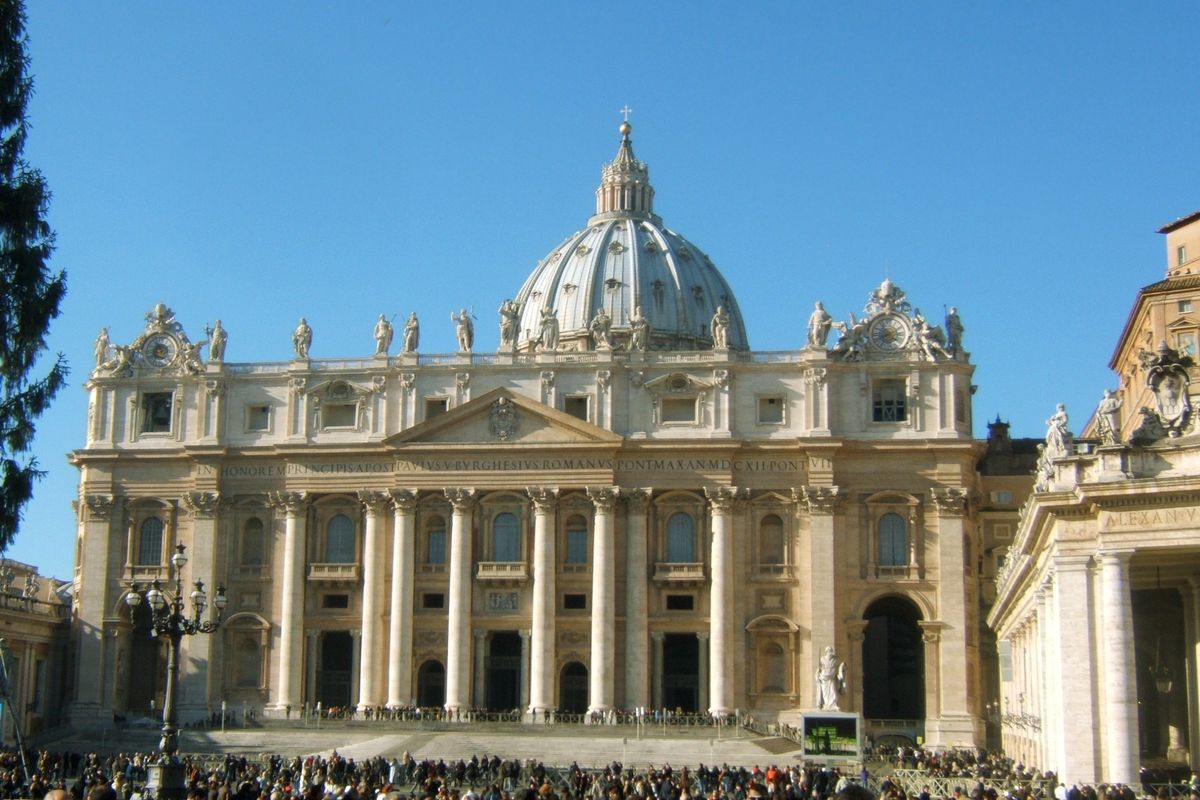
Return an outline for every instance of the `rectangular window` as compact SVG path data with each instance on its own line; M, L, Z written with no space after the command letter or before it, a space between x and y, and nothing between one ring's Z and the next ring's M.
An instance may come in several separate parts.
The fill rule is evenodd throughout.
M429 420L446 413L449 407L449 399L444 397L429 397L425 399L425 419Z
M446 557L445 546L446 548L446 532L443 530L431 530L428 534L427 544L426 563L432 565L444 565Z
M583 421L589 421L589 396L569 396L564 398L564 412Z
M574 593L570 594L565 594L563 600L563 608L566 610L586 610L586 595L581 593Z
M872 419L876 422L903 422L907 419L906 410L906 397L904 380L880 380L875 385L873 397L873 412Z
M1193 302L1190 300L1179 300L1177 304L1177 309L1179 313L1185 313L1193 311Z
M356 427L357 404L351 403L340 403L336 404L326 404L323 409L323 427L327 429L332 428L352 428Z
M270 405L248 405L245 410L245 422L247 431L258 432L265 432L270 430Z
M758 400L758 424L781 424L784 420L784 403L782 397L760 397Z
M687 398L663 398L661 402L662 412L662 422L667 423L689 423L694 424L696 420L696 398L691 397Z
M1183 265L1187 260L1187 250L1186 245L1179 245L1176 252L1177 258L1177 265Z
M322 607L326 609L345 609L349 608L349 594L325 594L322 598Z
M586 529L567 530L567 546L565 563L570 564L587 564L587 555L588 533Z
M422 609L441 609L445 607L445 596L441 593L422 593Z
M991 503L998 505L1011 505L1013 502L1013 494L1011 490L995 490L990 493Z
M142 400L142 431L148 433L169 433L171 428L172 404L172 392L167 392L144 393Z
M1011 530L1011 525L1007 523L993 525L993 534L996 539L1005 540L1010 539L1012 535Z
M670 594L666 596L666 609L669 611L690 611L694 610L694 596L689 594Z

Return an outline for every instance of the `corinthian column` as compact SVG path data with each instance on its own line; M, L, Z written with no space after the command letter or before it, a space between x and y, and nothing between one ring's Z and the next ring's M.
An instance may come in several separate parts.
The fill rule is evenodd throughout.
M389 630L387 706L394 708L406 705L412 695L412 640L415 533L415 510L417 499L417 489L403 489L390 492L394 509Z
M704 489L710 505L712 538L711 547L710 630L709 664L710 700L709 713L715 716L725 716L733 711L733 679L731 667L733 644L733 580L731 543L732 535L732 509L740 491L727 485Z
M213 590L221 583L216 578L216 546L220 499L219 492L191 491L181 496L182 504L192 515L192 532L189 564L193 580L202 580ZM184 636L182 647L180 677L182 687L180 709L190 717L202 716L211 705L213 681L209 666L214 662L214 636Z
M615 658L615 565L612 513L619 491L619 487L588 487L586 491L595 506L592 566L591 652L589 676L589 712L604 712L613 708L615 691L614 662Z
M381 560L379 550L380 529L388 503L387 493L376 491L359 491L358 496L366 511L362 563L363 586L362 603L362 645L359 664L359 683L358 706L359 710L376 707L382 704L381 682L378 670L382 645L382 596L383 584L379 566Z
M817 674L821 655L826 647L837 648L835 621L839 618L836 611L834 520L839 498L839 486L806 486L793 489L793 497L809 514L809 560L810 566L809 606L806 610L810 625L809 662L802 673L810 677ZM811 707L819 707L817 688L813 682Z
M1105 683L1104 700L1107 762L1101 776L1101 780L1136 785L1139 766L1137 701L1131 593L1129 578L1129 565L1132 555L1129 551L1106 551L1099 554L1102 578L1103 636L1105 659Z
M651 705L649 686L647 588L647 529L646 514L653 489L646 488L627 490L625 649L625 708L647 707Z
M273 492L268 495L268 501L272 507L285 512L285 532L280 616L281 624L280 644L274 692L273 709L280 711L289 707L300 708L302 698L304 579L304 567L306 552L306 520L307 498L304 492Z
M453 508L452 518L448 613L446 703L447 710L467 709L470 704L470 694L471 578L471 538L473 510L477 495L473 488L446 488L445 493Z
M558 490L554 487L528 487L527 491L533 502L535 513L533 552L533 585L531 635L529 709L535 720L539 713L553 708L555 617L555 573L556 567L554 521Z

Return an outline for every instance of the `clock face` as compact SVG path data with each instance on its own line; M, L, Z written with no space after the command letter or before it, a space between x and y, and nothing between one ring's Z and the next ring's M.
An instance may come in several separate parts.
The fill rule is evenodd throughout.
M890 352L898 351L906 345L909 337L909 330L907 324L898 317L885 314L872 323L869 334L872 344L880 350Z
M172 337L163 334L159 334L149 338L142 347L143 359L152 366L161 368L169 365L174 361L178 351L178 345Z

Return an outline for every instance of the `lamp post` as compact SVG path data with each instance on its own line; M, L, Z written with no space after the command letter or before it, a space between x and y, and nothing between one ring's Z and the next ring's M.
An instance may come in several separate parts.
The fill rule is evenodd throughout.
M162 732L157 763L150 767L146 789L159 798L182 798L184 794L184 766L177 760L178 744L175 695L178 678L180 644L185 635L212 634L219 626L227 600L224 586L219 586L212 602L213 610L211 619L202 621L202 616L209 603L202 581L196 581L191 596L191 615L186 614L182 570L188 561L185 546L180 543L171 557L168 587L173 576L174 596L168 596L157 578L145 593L137 583L132 584L126 598L132 621L144 598L151 614L150 636L166 636L169 642L166 686L164 695Z

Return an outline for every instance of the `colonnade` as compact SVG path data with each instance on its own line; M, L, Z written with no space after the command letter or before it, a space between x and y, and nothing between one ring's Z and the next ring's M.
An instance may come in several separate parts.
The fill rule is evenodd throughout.
M361 648L357 662L357 707L402 706L410 703L413 687L413 630L417 489L359 492L364 507ZM590 625L588 712L604 712L616 707L616 574L615 517L620 499L625 498L627 551L625 609L625 707L649 707L655 699L651 695L648 608L648 511L652 489L593 486L585 489L592 506ZM725 486L707 489L710 537L710 624L701 647L700 692L711 714L731 714L735 703L733 657L737 626L733 613L734 581L732 544L733 506L744 490ZM541 486L526 489L533 507L531 608L528 641L528 711L538 713L556 709L556 554L558 488ZM450 710L467 709L481 702L477 682L473 690L471 676L481 668L472 657L472 534L479 495L473 487L455 487L442 490L452 509L449 537L445 705ZM305 493L275 492L267 500L285 517L279 643L270 705L278 710L303 706L303 587L307 542ZM387 512L392 513L391 592L385 603L381 553ZM653 649L655 675L662 675L661 647Z

